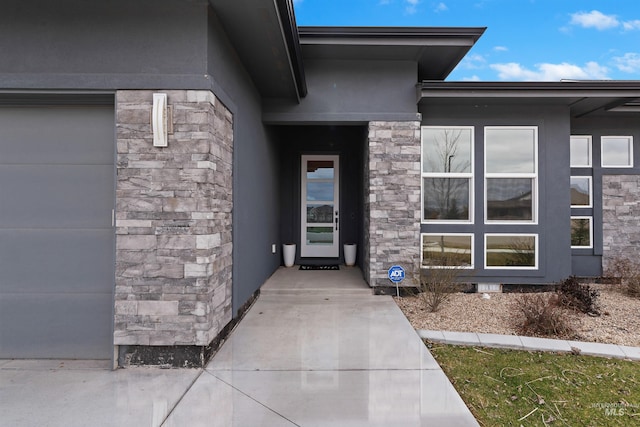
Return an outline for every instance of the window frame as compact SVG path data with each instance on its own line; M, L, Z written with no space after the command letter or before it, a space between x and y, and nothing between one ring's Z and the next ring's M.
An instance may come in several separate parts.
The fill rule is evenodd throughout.
M593 249L593 239L594 235L593 228L593 217L588 215L582 216L579 215L575 216L573 215L569 218L572 220L576 219L577 220L589 220L589 246L575 246L571 244L571 249ZM571 235L573 231L573 226L570 226Z
M462 126L454 125L450 126L436 125L421 126L420 150L421 148L420 164L421 180L421 224L474 224L474 210L475 202L474 198L475 162L475 126ZM462 173L442 172L424 172L424 160L425 153L423 137L424 134L423 129L453 129L468 130L470 133L470 171ZM469 218L464 220L444 219L429 219L425 218L425 178L467 179L469 184L469 205L468 209L469 213Z
M591 168L593 164L593 140L592 135L570 135L570 167L577 168ZM571 146L574 140L578 140L581 139L586 139L587 144L588 148L588 164L575 164L571 161L573 161L571 151Z
M575 205L571 204L570 206L571 208L580 209L586 209L593 208L593 180L591 176L581 175L571 175L570 178L570 190L571 188L571 179L576 178L587 179L589 184L589 189L588 187L589 195L588 193L589 199L589 204L587 205Z
M535 233L485 233L484 238L483 250L484 268L486 270L528 270L530 271L539 270L539 234ZM487 260L487 243L488 237L533 237L534 239L535 249L534 266L489 266Z
M602 168L634 168L633 147L633 136L629 135L604 135L600 137L601 165ZM628 143L628 149L629 159L630 163L626 165L609 165L605 164L605 141L609 139L626 139Z
M539 177L539 167L538 163L539 155L539 126L531 125L533 126L484 126L484 145L483 150L484 160L484 223L501 225L518 224L537 225L538 221L539 199L538 195ZM514 129L533 130L534 134L534 158L533 160L534 172L530 173L492 173L487 171L487 130L498 129L505 130ZM488 218L488 186L487 184L489 179L499 179L501 178L527 178L532 180L532 192L531 196L532 202L532 220L492 220Z
M475 267L475 251L474 247L475 235L474 233L421 233L420 238L420 269L456 269L473 270ZM430 266L424 265L424 236L449 236L470 237L470 258L471 262L469 266L437 266L439 265Z

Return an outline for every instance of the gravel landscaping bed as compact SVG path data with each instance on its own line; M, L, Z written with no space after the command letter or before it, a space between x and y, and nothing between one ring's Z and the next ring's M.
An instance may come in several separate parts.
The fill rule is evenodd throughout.
M512 306L519 293L490 293L490 299L483 299L481 294L454 293L438 312L431 313L424 309L420 300L417 296L393 298L415 329L439 330L517 335L518 311ZM571 320L576 335L569 338L576 340L640 347L640 299L626 296L620 288L614 285L595 284L590 286L600 292L598 300L601 312L600 317L595 317L567 310L566 314Z

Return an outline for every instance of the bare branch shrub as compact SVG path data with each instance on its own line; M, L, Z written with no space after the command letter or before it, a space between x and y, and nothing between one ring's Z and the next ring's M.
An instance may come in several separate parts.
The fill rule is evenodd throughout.
M628 258L620 256L618 256L609 261L605 274L608 278L614 278L618 279L628 295L640 298L640 265L636 262Z
M437 263L439 267L430 267L423 270L423 274L420 283L420 292L419 296L424 305L429 312L437 312L449 299L451 294L460 290L462 285L458 282L463 271L468 274L468 270L464 269L453 256L444 255Z
M560 304L567 308L579 311L586 314L595 315L600 315L600 311L597 300L600 294L597 290L593 289L588 285L579 283L575 276L571 276L563 281L558 288L559 300Z
M555 293L533 293L531 294L523 294L517 297L514 303L513 308L517 315L522 319L518 327L519 331L525 335L537 335L561 337L568 337L574 332L560 305L560 296Z

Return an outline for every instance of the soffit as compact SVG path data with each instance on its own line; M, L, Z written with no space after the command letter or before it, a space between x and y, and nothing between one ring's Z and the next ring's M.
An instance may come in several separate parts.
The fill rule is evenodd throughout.
M209 0L213 9L242 62L261 95L266 98L291 98L298 99L306 94L306 89L297 39L295 19L291 0Z
M426 105L431 103L444 104L456 104L465 103L478 106L499 104L504 105L564 105L570 107L571 117L581 117L591 114L622 112L632 112L639 106L638 101L640 97L640 81L563 81L556 82L423 82L420 89L420 103Z
M299 35L303 58L309 59L417 61L418 66L418 80L444 80L471 48L483 33L486 28L422 27L299 27Z

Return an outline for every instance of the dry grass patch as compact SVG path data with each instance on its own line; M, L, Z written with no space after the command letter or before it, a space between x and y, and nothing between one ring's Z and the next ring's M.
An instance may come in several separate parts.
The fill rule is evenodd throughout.
M494 349L482 349L441 345L430 345L432 353L480 424L486 426L621 426L640 425L640 363L595 357Z

